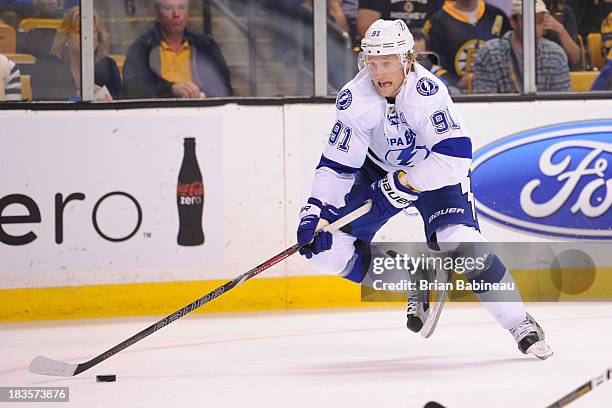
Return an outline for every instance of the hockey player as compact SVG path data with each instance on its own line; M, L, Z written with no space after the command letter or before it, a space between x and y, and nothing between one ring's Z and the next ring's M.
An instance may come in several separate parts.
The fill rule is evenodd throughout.
M480 233L473 203L469 174L472 152L470 136L445 87L439 79L414 61L413 37L403 20L378 20L371 25L363 39L359 73L339 92L336 102L337 118L315 173L311 196L301 211L297 234L298 242L304 246L301 251L318 271L330 274L338 274L362 285L372 258L378 254L371 242L376 232L391 218L409 206L416 207L424 222L427 242L445 251L461 251L463 243L487 243ZM481 292L476 295L501 326L511 332L521 351L544 359L552 355L541 328L525 310L519 294L515 293L513 302L496 302L495 293ZM493 253L486 252L486 268L465 272L467 279L488 282L513 282L511 274ZM320 221L334 222L341 214L363 204L366 199L372 199L372 210L340 231L315 233ZM421 327L415 298L411 292L408 307L408 328L418 332ZM443 211L450 208L461 210Z

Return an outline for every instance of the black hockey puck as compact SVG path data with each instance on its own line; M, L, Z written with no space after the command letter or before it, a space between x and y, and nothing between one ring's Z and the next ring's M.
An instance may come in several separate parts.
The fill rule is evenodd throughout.
M96 377L96 381L99 382L115 382L116 380L116 375L112 374L113 375L97 375Z

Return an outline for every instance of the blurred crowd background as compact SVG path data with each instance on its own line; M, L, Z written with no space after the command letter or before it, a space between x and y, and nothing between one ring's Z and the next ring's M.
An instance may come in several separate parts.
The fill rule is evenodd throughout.
M95 100L103 102L121 99L306 96L314 96L313 0L94 0ZM327 73L328 95L332 96L356 74L360 40L370 24L379 18L404 20L415 37L418 62L439 76L453 94L479 94L522 93L523 45L528 40L536 44L536 83L538 92L612 91L612 0L528 0L535 10L534 39L523 38L522 0L327 0ZM0 0L0 101L78 101L82 97L81 70L80 6L78 0Z

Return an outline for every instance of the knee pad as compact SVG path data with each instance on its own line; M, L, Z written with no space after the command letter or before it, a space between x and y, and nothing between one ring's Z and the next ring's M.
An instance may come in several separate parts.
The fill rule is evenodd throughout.
M479 231L472 227L460 224L453 224L437 229L435 233L436 238L436 242L442 251L454 251L461 243L487 243L488 241L483 237Z
M333 275L342 275L351 261L355 251L353 244L355 242L355 238L340 231L335 231L333 234L333 239L332 248L328 250L315 255L310 259L308 261L311 266L321 273Z
M454 259L454 263L457 267L456 272L466 276L469 279L476 279L488 270L499 272L499 264L505 269L499 260L493 253L493 248L475 228L459 224L455 224L438 229L436 232L437 243L441 250L446 252Z

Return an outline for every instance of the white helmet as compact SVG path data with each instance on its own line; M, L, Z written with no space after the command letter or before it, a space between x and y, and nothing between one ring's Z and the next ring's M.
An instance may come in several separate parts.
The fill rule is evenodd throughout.
M363 56L388 55L399 54L403 64L407 62L408 53L413 52L414 43L414 39L407 26L403 20L387 20L379 19L370 26L361 42Z

